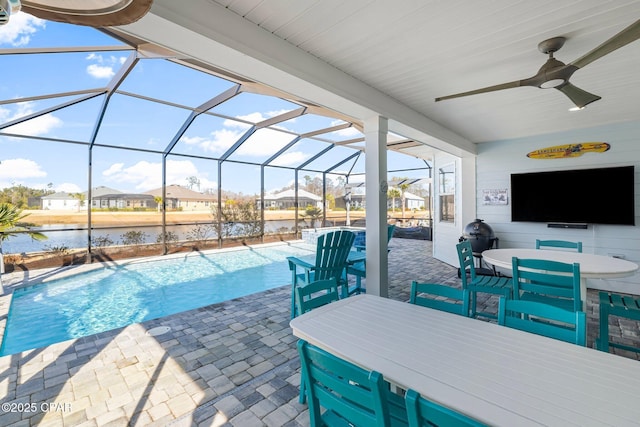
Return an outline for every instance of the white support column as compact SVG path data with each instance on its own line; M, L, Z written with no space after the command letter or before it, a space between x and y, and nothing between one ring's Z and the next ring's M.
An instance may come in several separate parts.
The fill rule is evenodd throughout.
M387 239L387 156L386 147L388 128L388 118L376 116L365 120L364 125L366 160L365 166L366 182L366 281L367 293L384 297L388 297L388 262Z

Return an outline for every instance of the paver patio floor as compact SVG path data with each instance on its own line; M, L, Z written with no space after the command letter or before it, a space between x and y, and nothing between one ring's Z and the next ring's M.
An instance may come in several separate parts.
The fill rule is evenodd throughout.
M294 338L288 325L290 287L285 284L280 288L83 338L0 358L0 426L220 426L308 426L307 406L298 403L299 367ZM407 301L412 280L460 286L456 268L431 258L431 241L392 239L389 260L390 298ZM597 333L597 292L591 291L588 297L589 347ZM611 331L638 344L638 322L621 322ZM495 311L496 298L480 298L480 304ZM161 327L168 327L170 331L157 335L149 334ZM619 352L625 356L637 358L634 353Z

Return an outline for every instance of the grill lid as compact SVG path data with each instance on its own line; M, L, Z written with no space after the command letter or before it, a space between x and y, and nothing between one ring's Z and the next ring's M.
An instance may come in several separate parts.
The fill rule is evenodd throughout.
M481 253L483 251L491 248L496 238L493 229L481 219L476 219L465 226L461 240L469 240L471 244L473 252Z

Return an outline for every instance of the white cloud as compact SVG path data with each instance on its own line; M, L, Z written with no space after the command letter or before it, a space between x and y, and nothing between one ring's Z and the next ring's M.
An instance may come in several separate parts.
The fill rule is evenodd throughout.
M44 177L48 174L42 169L40 165L33 160L21 158L15 159L8 159L0 161L0 180L10 180L10 181Z
M102 175L106 177L112 176L122 172L124 165L124 163L115 163L110 166L107 170L103 171Z
M85 59L94 63L87 66L86 70L89 75L97 79L111 79L115 74L115 67L118 67L123 64L127 57L117 57L112 55L105 58L104 56L94 53L90 53Z
M218 155L222 154L229 148L239 139L243 132L226 129L218 130L211 133L211 137L189 137L185 136L180 140L189 145L196 146L207 152L211 152Z
M85 191L83 190L77 185L73 183L63 183L61 184L56 186L55 189L56 192L77 193Z
M0 45L7 44L16 47L29 45L30 37L40 29L44 29L46 24L45 21L23 12L19 12L18 14L11 16L9 23L3 26L0 32Z
M87 73L91 76L98 79L109 79L115 75L114 69L110 66L103 66L96 64L92 64L87 67Z
M121 186L120 190L124 191L128 188L132 188L136 191L142 192L161 187L162 183L161 175L162 171L162 166L160 162L140 161L133 165L127 166L123 163L117 163L112 165L101 173L106 180L116 186ZM187 177L194 176L200 178L200 186L201 190L217 187L217 184L207 178L207 173L199 172L196 166L190 160L167 160L167 184L187 185Z
M227 151L245 132L249 127L232 120L226 120L224 123L225 128L213 131L208 137L194 136L185 136L180 140L188 145L195 146L206 152L210 152L216 155L221 155ZM250 136L248 140L239 147L235 154L252 157L263 157L274 153L293 139L293 135L268 129L260 129ZM242 128L238 130L231 129L231 128Z
M30 135L34 136L47 134L52 130L63 126L63 121L51 113L8 127L3 132L25 135ZM34 113L33 103L29 102L21 102L14 104L15 108L13 111L7 108L0 108L0 121L4 122L8 122Z
M309 155L299 151L294 152L289 152L284 154L280 156L273 162L270 164L277 166L290 166L299 165L309 157Z

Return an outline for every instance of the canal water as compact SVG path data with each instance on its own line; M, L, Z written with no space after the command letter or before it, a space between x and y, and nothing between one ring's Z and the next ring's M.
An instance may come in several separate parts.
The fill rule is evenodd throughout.
M32 240L28 235L13 236L2 243L2 249L5 254L14 254L47 251L56 248L87 248L87 231L82 229L83 225L71 224L62 225L44 225L36 229L47 236L47 240L41 241ZM156 243L162 232L162 226L139 226L135 227L101 228L92 230L92 241L108 239L113 242L109 245L117 245L122 244L124 236L129 232L141 232L145 234L142 243ZM265 221L265 233L274 233L285 229L289 231L294 228L294 220ZM167 225L167 232L175 233L178 240L188 240L194 229L197 225ZM208 239L216 238L215 226L210 224L211 230L207 235ZM344 225L344 222L340 223L336 221L335 223L331 222L326 225ZM304 223L300 226L305 228ZM198 225L202 227L203 223Z

